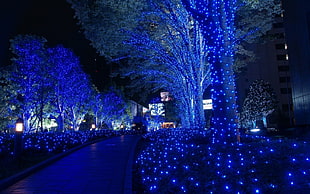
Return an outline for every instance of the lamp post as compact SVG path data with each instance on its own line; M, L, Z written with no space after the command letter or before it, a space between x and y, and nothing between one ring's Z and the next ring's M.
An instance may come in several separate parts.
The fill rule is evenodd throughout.
M22 136L24 129L24 124L23 119L19 118L18 120L17 118L15 129L15 140L14 153L16 157L19 157L21 153L23 148L22 141Z

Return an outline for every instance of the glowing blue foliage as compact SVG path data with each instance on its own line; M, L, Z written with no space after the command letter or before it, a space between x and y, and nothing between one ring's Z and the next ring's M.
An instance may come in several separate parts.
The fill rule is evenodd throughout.
M133 79L138 78L138 82L137 87L153 87L154 90L163 89L170 92L174 97L177 103L183 127L205 127L205 120L202 102L204 93L210 82L210 66L207 61L208 51L201 29L196 21L189 14L179 1L164 0L159 2L155 1L150 1L150 11L144 13L141 26L136 32L130 32L132 38L126 43L131 45L140 52L134 57L142 59L142 63L136 63L133 67L125 69L124 75L129 76Z

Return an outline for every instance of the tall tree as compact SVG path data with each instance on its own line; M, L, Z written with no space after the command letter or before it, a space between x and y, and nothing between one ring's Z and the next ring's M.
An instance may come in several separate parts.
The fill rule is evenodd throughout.
M93 94L91 96L92 98L90 106L92 107L92 113L94 116L94 123L96 127L101 128L102 126L102 121L103 119L100 113L102 112L104 104L103 105L102 98L102 94L94 85L92 88L92 92Z
M17 85L12 82L10 78L11 74L9 69L9 65L8 67L5 67L1 68L0 73L0 130L5 130L12 127L18 115L19 106L17 102L16 95L17 97L16 89Z
M256 57L254 52L247 48L249 44L258 43L263 43L268 36L266 36L269 30L271 29L276 17L281 15L283 11L281 7L281 0L236 0L237 6L235 20L235 27L236 31L235 36L236 41L235 52L234 72L240 73L241 69L249 63L255 61Z
M67 114L69 118L68 118L74 130L79 130L79 127L86 114L91 111L91 107L89 106L91 103L93 93L91 89L92 89L92 87L89 78L82 70L80 66L78 66L68 73L74 75L75 77L76 78L71 80L66 84L70 85L69 91L70 95L69 99L67 99L67 103L69 107L68 114Z
M236 106L236 97L233 65L235 56L237 41L244 41L250 33L265 31L257 26L253 27L252 23L246 23L241 14L239 19L244 25L237 25L236 16L239 6L255 9L263 13L264 8L259 5L260 0L224 0L182 0L182 1L186 8L199 23L201 27L209 49L209 56L208 61L212 66L212 89L211 89L214 106L213 107L213 116L212 121L215 140L220 142L223 136L224 138L224 143L233 139L229 138L234 134L237 121ZM264 20L258 20L257 22L262 26L266 26ZM269 5L276 1L266 1L261 4ZM238 31L236 29L237 26L242 28ZM245 8L243 11L250 10ZM239 37L237 36L237 32L239 32ZM268 16L272 17L272 13Z
M115 58L127 56L130 47L123 44L123 42L129 38L129 34L123 33L123 30L127 31L136 27L139 22L138 18L141 16L141 12L145 9L147 0L138 0L140 1L132 0L105 0L93 1L89 0L85 1L75 0L67 0L72 6L75 11L75 16L78 20L84 32L85 37L90 40L93 47L97 49L98 53L108 59L115 59Z
M254 32L261 31L261 27L254 30L246 25L251 25L255 23L263 24L265 22L259 21L254 21L235 25L235 17L237 11L242 10L242 12L248 9L257 10L261 13L260 16L264 16L271 17L272 15L264 13L265 10L270 11L259 4L263 0L241 0L237 2L234 0L227 1L219 0L208 0L194 1L182 0L182 3L200 25L204 37L208 55L208 63L212 65L213 96L215 103L215 112L213 122L215 127L218 135L222 135L227 132L229 137L232 132L236 123L234 75L234 55L237 48L240 50L239 55L245 54L250 56L251 52L245 52L243 45L238 43L242 40L246 40L248 35L259 34ZM98 44L102 47L109 47L109 45L104 41L97 38L105 35L102 31L114 29L115 32L122 32L121 29L133 29L141 18L132 17L122 18L122 24L129 24L121 28L118 24L112 25L107 25L103 21L107 21L107 19L103 19L103 15L108 12L113 14L113 9L105 9L107 4L114 4L110 7L117 7L128 15L132 16L129 8L139 5L139 9L134 13L135 17L137 13L146 8L142 6L144 1L124 1L121 3L115 0L105 1L97 1L90 6L71 0L72 6L76 11L76 15L88 36L87 36L94 44ZM269 0L263 5L266 7L273 5L273 1ZM180 96L188 97L189 93L182 93ZM240 33L236 34L236 27L240 27ZM146 65L146 68L142 68L138 71L143 71L150 67ZM121 49L120 52L128 52L128 50ZM248 14L239 14L240 18ZM125 41L128 37L126 32L122 37L126 36ZM152 30L154 26L151 25L148 30ZM178 77L171 73L173 79ZM177 5L178 0L172 1ZM100 48L96 45L97 50L100 52ZM102 30L98 30L98 25L103 25L99 27ZM151 67L158 68L157 64ZM137 42L137 44L145 44L142 42ZM152 6L146 9L152 10ZM150 36L144 36L147 40ZM125 57L131 56L125 53ZM113 59L116 55L109 57ZM115 44L121 43L118 40ZM109 49L116 49L114 46ZM237 21L242 21L239 17ZM157 72L153 75L159 75ZM125 4L127 6L119 6ZM170 49L175 51L175 48ZM118 14L114 16L117 18ZM279 0L273 0L276 2Z
M154 10L143 13L146 17L142 19L143 27L138 28L135 33L131 33L132 37L128 43L134 46L135 50L139 51L138 55L131 54L136 61L142 61L142 63L135 62L134 66L124 68L122 74L134 78L138 78L138 83L134 87L141 86L146 87L149 85L156 89L165 89L171 93L176 101L179 109L183 127L205 127L205 123L204 112L202 104L204 92L210 83L209 65L206 60L207 56L205 41L198 25L180 3L180 1L173 2L169 0L159 1L151 1L151 6Z
M209 67L206 58L207 54L203 37L197 23L192 19L185 9L181 6L180 1L160 1L152 0L149 7L143 12L142 17L134 23L139 24L139 28L134 28L136 25L125 28L132 32L130 33L125 33L127 38L126 45L134 46L134 50L126 50L126 56L132 65L123 69L122 74L131 77L131 79L140 80L134 86L138 89L144 87L143 89L152 87L151 90L165 89L172 93L178 101L179 109L182 110L182 123L184 127L197 126L204 127L205 120L202 103L202 97L205 90L210 83ZM77 8L77 4L74 5L75 9L80 10L84 8ZM123 33L129 31L121 28ZM88 31L90 26L85 25ZM128 9L125 5L122 9ZM80 15L80 11L76 12ZM114 58L114 61L118 59Z
M54 87L52 98L52 105L56 108L58 129L59 131L63 131L64 127L65 119L69 119L74 129L77 129L81 119L86 113L87 104L89 100L91 94L91 87L88 76L83 72L78 57L74 54L72 50L59 45L53 48L48 48L49 58L49 63L52 64L51 75Z
M16 56L11 60L13 61L14 69L12 73L12 81L18 85L17 94L19 95L15 98L18 98L20 102L20 106L23 112L23 114L19 116L23 117L25 124L25 130L28 131L32 128L33 122L31 124L31 119L35 118L39 118L42 128L43 116L43 110L48 98L47 91L48 93L49 82L47 74L48 69L49 65L47 62L47 56L45 46L46 39L37 36L31 35L19 35L11 40L11 47L12 53ZM39 110L40 115L36 114L36 110Z
M110 90L103 94L102 97L103 108L101 113L101 117L104 122L107 126L111 128L112 126L112 122L121 118L125 112L126 106L125 100L124 99L116 89L112 88L110 88Z
M234 23L236 8L236 0L226 0L194 1L182 0L182 1L186 8L199 23L206 41L208 48L209 55L208 56L208 62L212 65L211 69L212 85L211 91L213 103L213 107L212 128L214 132L215 140L219 143L224 136L224 143L233 134L235 129L237 120L236 113L236 100L233 65L234 61L235 28Z

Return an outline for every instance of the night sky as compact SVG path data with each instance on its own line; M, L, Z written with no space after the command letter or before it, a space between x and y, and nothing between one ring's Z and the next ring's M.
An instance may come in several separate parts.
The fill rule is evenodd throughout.
M64 0L9 0L11 1L6 1L0 5L0 22L1 26L0 45L0 62L1 66L10 65L11 52L9 50L9 40L20 34L31 34L41 36L47 39L47 46L52 47L61 44L65 47L72 49L75 54L79 57L86 73L90 74L93 80L100 88L104 83L108 82L108 78L102 80L102 78L107 76L107 67L103 63L103 58L98 56L95 50L90 46L90 42L85 39L80 28L77 23L77 20L73 18L74 14L74 10L69 6L71 5Z

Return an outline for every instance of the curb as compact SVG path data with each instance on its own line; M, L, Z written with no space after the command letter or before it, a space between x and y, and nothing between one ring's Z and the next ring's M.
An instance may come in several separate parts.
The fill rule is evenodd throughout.
M136 139L136 140L132 145L131 149L129 153L128 161L126 165L125 180L124 179L123 193L126 194L132 194L132 169L134 157L135 149L137 144L141 139L141 135L140 137Z

